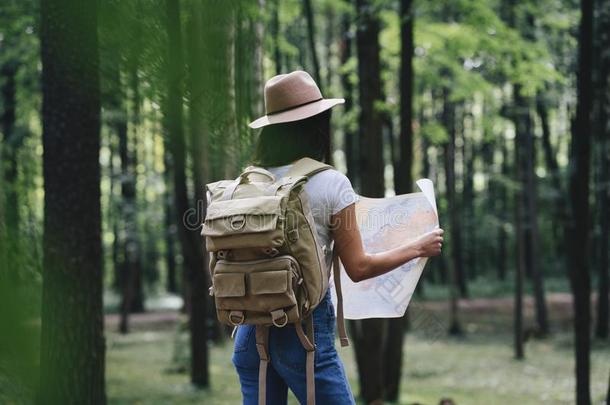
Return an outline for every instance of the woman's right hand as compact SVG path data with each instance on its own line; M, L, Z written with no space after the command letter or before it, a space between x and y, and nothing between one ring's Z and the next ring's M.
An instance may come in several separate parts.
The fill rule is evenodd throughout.
M442 247L444 229L438 228L423 235L417 239L414 243L420 257L429 257L436 256L440 255Z

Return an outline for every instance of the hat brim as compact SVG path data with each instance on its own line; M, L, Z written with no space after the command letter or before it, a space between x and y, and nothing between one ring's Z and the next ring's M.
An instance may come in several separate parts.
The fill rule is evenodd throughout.
M343 104L345 100L341 98L335 98L333 99L322 99L318 101L275 114L267 115L261 117L250 123L248 127L255 129L274 124L297 121L311 117L329 109L339 104Z

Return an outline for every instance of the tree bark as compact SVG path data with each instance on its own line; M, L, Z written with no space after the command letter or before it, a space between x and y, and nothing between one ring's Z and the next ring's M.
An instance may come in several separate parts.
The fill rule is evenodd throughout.
M103 328L101 226L99 149L100 145L100 94L97 26L97 2L78 0L42 0L40 7L43 105L42 112L43 125L44 223L44 259L40 363L41 372L38 402L62 404L73 403L105 404L106 399L104 389L105 356Z
M523 200L523 213L520 217L524 222L520 225L521 233L516 237L525 239L524 250L525 260L525 275L532 278L534 290L536 317L539 333L543 335L548 334L549 328L544 289L544 280L539 262L538 246L539 240L537 210L537 190L535 170L535 148L532 117L531 112L533 102L530 97L523 96L520 82L513 85L513 107L512 118L515 128L515 148L518 159L516 163L521 166L519 169L521 174L517 179L520 189L518 193ZM524 37L529 40L533 40L534 19L531 14L526 14L526 23L524 29ZM513 28L519 28L516 15L514 1L509 1L508 25Z
M1 130L3 135L2 156L2 168L4 173L5 203L5 209L4 218L6 229L11 237L9 240L14 240L17 235L20 220L19 217L19 206L17 188L17 151L21 143L15 130L16 116L16 89L17 61L10 59L3 63L0 69L0 76L4 80L0 91L2 99L3 110L0 119Z
M499 206L500 204L499 211L500 226L498 230L498 278L505 281L507 272L507 245L508 237L506 229L506 223L508 220L507 213L509 209L508 202L508 195L506 187L504 183L498 185ZM501 174L503 179L507 179L509 176L509 158L506 139L503 138L501 146L502 153Z
M590 222L589 217L590 213L589 198L591 117L593 89L592 82L593 28L593 0L580 0L581 18L579 33L579 48L577 82L577 103L575 120L573 121L569 173L569 186L570 216L566 232L566 244L568 248L568 268L573 296L574 330L575 337L576 377L576 405L591 405L590 386L590 328L591 324L590 305L591 284L588 257Z
M474 163L477 156L474 137L466 134L467 128L465 124L466 118L472 119L471 113L465 113L461 123L460 133L462 142L462 165L463 189L461 198L462 210L462 222L464 254L464 275L465 279L473 279L477 277L477 253L476 249L477 245L474 206Z
M188 81L190 97L189 114L190 138L190 154L193 170L194 204L196 208L198 222L192 225L199 229L199 220L205 216L207 206L206 202L205 187L209 170L207 165L208 159L208 131L205 125L205 110L203 100L205 89L204 71L205 67L204 61L202 17L203 10L201 0L190 0L191 14L189 22L189 74ZM190 229L189 238L196 254L197 266L193 268L188 268L188 274L191 302L189 324L191 335L191 378L193 383L198 386L204 387L209 385L208 358L208 348L207 344L208 330L207 326L208 298L207 288L209 284L205 245L198 233Z
M168 52L167 67L168 93L165 107L167 133L170 140L170 145L173 163L174 185L174 202L176 209L176 220L181 249L184 260L185 279L190 281L193 276L203 271L202 259L199 252L201 248L192 238L193 230L187 227L189 204L186 181L185 148L185 137L183 127L183 105L182 101L184 72L180 15L179 3L172 0L166 0L166 4L168 39ZM200 313L201 302L193 303L197 298L193 294L202 294L194 290L196 286L189 286L188 302L189 324L191 328L191 382L197 386L207 386L209 382L205 357L201 353L207 350L207 338L195 333L191 326L206 323L205 313Z
M164 181L166 189L164 196L164 219L165 259L167 270L166 288L168 292L176 294L179 293L177 279L177 269L175 257L176 253L175 245L176 227L174 219L175 215L172 201L173 197L172 189L172 178L173 168L171 162L171 158L166 143L164 153Z
M451 258L451 262L449 266L450 290L450 321L449 334L454 335L458 335L462 334L462 329L458 318L459 307L458 296L460 288L460 271L462 264L462 251L460 229L460 224L455 193L455 104L449 100L449 88L443 88L443 108L441 121L447 130L448 138L443 147L444 167L445 171L446 191L446 196L448 209L451 244L450 250Z
M119 140L119 153L121 161L121 194L122 198L121 211L121 216L124 226L125 239L121 241L122 256L121 269L121 288L122 296L119 329L120 333L129 333L128 320L129 314L133 312L140 312L143 308L141 267L140 258L140 244L138 238L136 193L137 187L135 169L137 165L136 158L137 143L136 134L136 129L139 122L139 96L135 96L134 101L134 106L131 116L134 132L129 136L126 122L121 123L117 129ZM120 73L117 69L117 106L121 110L122 115L126 117L127 113L122 96L123 92L121 87ZM132 73L131 83L134 95L137 95L137 75Z
M413 184L412 172L413 158L413 132L412 128L413 78L413 72L412 61L414 45L413 40L413 25L412 0L401 0L400 5L400 24L401 46L399 81L400 101L400 125L398 163L398 173L395 173L394 179L396 191L396 194L405 194L411 192Z
M314 15L311 0L303 0L303 11L304 11L307 23L307 35L310 52L312 63L314 78L319 87L321 88L322 84L320 72L320 67L317 53L315 45L315 32Z
M565 224L567 211L564 188L561 182L561 176L554 149L551 143L551 133L548 115L548 107L542 94L538 93L536 99L536 108L537 114L540 120L542 135L541 139L545 162L547 168L550 174L552 187L554 188L555 196L553 204L554 208L554 215L556 219L553 223L553 230L557 255L564 256L564 242L561 236L562 228Z
M523 132L520 128L516 128L515 147L515 176L519 184L514 196L515 216L516 244L515 287L514 296L514 326L513 330L514 336L514 358L521 361L525 357L524 348L523 313L523 298L524 280L527 257L526 256L526 239L523 233L523 227L526 222L524 218L526 209L525 208L524 190L522 181L524 168L524 149L518 145L522 142ZM515 91L515 97L518 97L519 92L518 87ZM522 120L516 120L516 126L524 121Z
M357 177L358 146L357 142L356 135L349 125L344 126L344 149L347 172L347 177L351 180L356 188L359 184ZM342 67L346 65L352 56L352 39L353 35L351 31L351 16L345 12L341 18L341 31L342 33L340 45L340 61ZM344 112L347 117L353 110L353 85L348 74L343 67L341 76L341 85L343 89L343 93L345 98Z
M599 74L600 84L596 87L600 88L599 109L599 120L600 136L599 140L600 166L600 183L598 193L598 210L600 214L600 244L598 266L599 279L598 286L597 316L595 333L598 338L607 339L609 335L609 312L610 244L610 55L607 51L610 47L610 1L601 1L598 10L598 21L599 48L606 51L601 52Z
M273 58L275 66L275 71L276 75L282 74L282 57L280 47L279 45L280 29L279 13L280 1L278 0L271 0L272 2L271 10L272 14L271 23L271 33L273 45Z
M356 37L358 65L358 76L367 80L359 80L359 88L361 112L359 118L360 132L359 176L361 180L361 186L362 194L368 197L384 197L384 181L382 139L382 116L376 109L376 104L382 100L382 93L380 73L380 49L378 40L380 28L380 23L368 0L356 0L357 17L359 22ZM384 375L383 368L384 338L387 320L383 319L369 319L353 322L357 325L351 329L357 332L354 341L360 381L361 397L368 403L375 401L382 401L384 394Z
M358 76L365 79L359 81L359 87L361 110L359 119L360 125L360 171L362 182L362 194L368 197L383 197L385 192L384 185L384 172L382 130L382 115L376 108L376 103L382 102L382 91L380 73L380 48L378 39L380 28L380 23L368 0L356 0L359 23L356 38L357 42L358 70Z
M412 66L413 44L413 19L411 7L411 0L402 0L400 4L401 32L401 62L399 75L400 79L400 131L399 138L398 163L394 166L398 169L394 174L394 181L396 194L405 194L410 192L412 188L413 141L412 118L413 71ZM394 402L399 398L403 359L403 347L407 313L404 317L387 319L388 329L385 353L384 400ZM389 118L389 124L390 130L392 124Z
M534 291L536 319L540 335L545 335L549 333L549 328L544 286L544 279L540 264L538 248L539 240L537 198L537 181L535 171L536 154L532 120L528 107L528 112L523 111L525 123L524 132L521 140L524 147L524 156L523 163L524 167L523 184L525 188L522 198L524 198L525 210L525 223L529 246L527 258L527 269L532 278ZM522 105L526 104L525 100L522 104L517 104L518 108ZM515 139L519 139L519 133Z

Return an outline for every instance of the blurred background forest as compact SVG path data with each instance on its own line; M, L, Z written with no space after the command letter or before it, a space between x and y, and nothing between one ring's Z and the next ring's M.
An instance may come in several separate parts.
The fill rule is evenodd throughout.
M350 321L351 348L340 350L355 394L362 401L434 404L447 397L459 404L602 404L609 395L610 357L608 291L610 238L610 0L240 0L0 0L0 403L186 403L231 404L240 402L238 379L232 368L230 332L216 322L205 261L205 249L196 227L204 216L203 187L206 182L235 177L251 158L257 135L246 124L264 113L262 90L266 78L301 68L312 74L326 97L346 97L346 105L333 110L332 160L362 195L377 197L411 192L416 179L427 176L436 184L441 226L447 230L445 253L428 264L405 319Z

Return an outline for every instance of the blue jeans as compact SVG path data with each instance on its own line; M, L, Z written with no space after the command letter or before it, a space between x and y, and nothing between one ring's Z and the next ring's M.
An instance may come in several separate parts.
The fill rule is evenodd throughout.
M316 403L322 405L331 404L336 405L355 404L343 365L334 346L335 336L335 320L334 311L329 291L313 313L314 335L316 345L315 358L315 381ZM288 325L282 328L270 327L269 342L270 361L267 372L267 404L275 405L287 403L287 391L289 387L301 404L306 404L306 352L299 340L294 325ZM238 327L235 339L233 361L239 376L244 405L256 405L258 401L259 356L255 344L255 325L243 325Z

